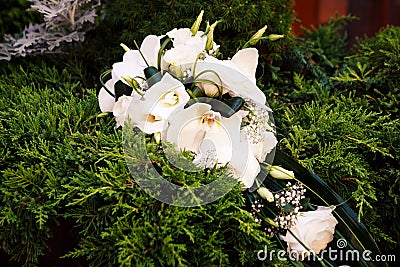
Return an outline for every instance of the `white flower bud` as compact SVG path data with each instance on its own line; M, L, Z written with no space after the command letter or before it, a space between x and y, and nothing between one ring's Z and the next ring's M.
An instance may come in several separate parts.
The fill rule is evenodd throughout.
M267 38L272 41L275 41L284 37L284 35L274 34L270 34Z
M256 32L250 39L248 43L251 45L255 45L258 42L265 32L267 28L267 25L265 25L265 26Z
M126 52L130 51L131 49L127 46L125 44L121 43L120 45L125 51Z
M263 187L259 187L257 190L257 192L262 198L267 200L268 202L272 202L274 201L274 197L270 190L266 189L268 188Z
M199 29L199 27L201 23L204 12L204 10L202 10L198 16L196 20L192 26L190 30L193 36L195 36L197 33Z
M157 144L159 144L161 141L161 132L157 132L155 133L154 134L154 138Z
M210 26L207 35L207 39L206 43L205 50L208 51L212 50L214 45L213 36L214 30L216 26L220 21L216 21Z
M294 177L294 172L292 171L287 170L279 166L271 166L271 168L269 174L271 176L276 179L293 179Z

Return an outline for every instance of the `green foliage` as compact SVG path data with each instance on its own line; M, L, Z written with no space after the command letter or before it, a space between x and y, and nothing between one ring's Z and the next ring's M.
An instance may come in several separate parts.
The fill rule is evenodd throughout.
M384 112L395 114L399 114L400 88L400 45L398 41L400 37L400 27L389 26L380 31L376 36L366 40L359 39L355 49L354 55L350 56L346 61L347 67L342 70L337 77L332 79L345 89L352 88L352 90L357 90L359 95L366 96L372 101L376 103L376 108Z
M308 57L311 63L328 70L334 70L340 67L340 65L347 54L347 34L344 30L349 23L356 19L356 17L350 16L344 16L340 17L337 13L335 18L330 18L327 24L321 25L316 29L313 25L311 30L302 27L303 32L303 36L305 40L304 45L308 46Z
M134 181L128 171L121 143L121 131L115 130L112 117L100 117L95 90L82 90L80 83L72 78L68 71L58 71L54 68L41 65L28 68L13 68L12 75L0 77L1 98L0 107L1 173L3 177L0 188L0 239L6 252L15 260L28 266L40 264L47 259L48 247L58 228L67 231L66 227L73 227L76 246L69 251L58 251L58 256L65 255L64 264L76 257L79 262L86 261L91 266L108 266L213 265L226 266L251 264L257 261L257 251L266 246L273 248L274 244L248 211L239 185L218 201L209 205L192 208L182 208L161 203L145 193ZM209 175L197 175L197 182L204 183L213 178ZM171 178L185 181L185 176L182 172ZM150 154L155 154L157 147L150 147ZM157 154L158 161L164 161L163 156ZM188 175L188 182L194 178ZM53 264L61 263L57 259Z
M135 39L139 44L148 34L162 35L174 28L186 27L190 28L200 12L204 10L203 22L199 29L205 31L206 21L212 23L218 20L223 19L217 26L214 34L216 42L221 45L221 51L225 58L233 55L238 47L243 46L257 30L267 25L266 36L272 33L285 34L285 38L273 42L269 41L264 41L256 45L261 51L262 61L272 61L280 57L283 46L291 40L291 24L294 20L291 0L279 1L281 0L251 2L242 0L228 1L190 1L186 0L170 1L134 1L124 0L120 1L108 1L105 5L105 16L93 34L93 40L87 41L91 47L87 50L91 58L95 58L97 65L107 69L113 62L121 60L122 51L118 48L121 41L131 47ZM98 51L103 51L100 56Z
M269 103L276 108L280 109L280 102L288 102L300 103L307 102L311 100L326 101L331 94L333 85L330 77L343 68L343 62L347 53L347 34L345 30L345 26L356 18L349 16L337 17L331 18L327 24L321 25L317 28L313 27L312 30L303 29L304 31L303 36L298 38L295 42L289 42L281 54L281 60L275 61L265 66L265 74L263 78L264 91L269 98ZM277 107L274 103L278 103Z
M400 126L398 112L398 97L399 79L395 78L398 72L398 27L388 27L371 39L361 40L353 51L353 55L347 57L343 45L346 36L340 23L331 21L326 25L306 32L304 40L287 52L290 56L287 62L275 67L276 75L271 79L264 82L268 85L264 90L275 112L274 116L281 141L280 146L326 181L340 193L343 198L351 198L352 207L358 211L359 218L367 225L377 240L381 240L382 246L389 251L394 246L388 244L400 241L400 230L396 223L399 219L398 190ZM299 60L297 65L292 59ZM327 64L328 61L336 64Z
M282 143L297 158L307 167L318 173L346 197L353 197L359 210L359 216L362 216L366 206L372 209L371 201L377 201L376 188L385 179L376 173L375 168L377 159L391 160L395 157L390 152L398 146L400 124L399 120L392 121L389 116L369 111L365 107L362 102L352 100L351 97L332 98L335 104L322 105L315 102L286 110L285 117L289 127L284 132L287 137ZM385 135L390 132L394 134L395 140L387 140Z

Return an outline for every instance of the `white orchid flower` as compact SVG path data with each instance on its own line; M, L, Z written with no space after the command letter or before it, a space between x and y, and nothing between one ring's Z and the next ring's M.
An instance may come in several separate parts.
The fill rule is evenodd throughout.
M106 91L104 87L102 87L98 95L99 105L102 112L112 112L115 103L115 99L112 95L107 92L107 90L113 94L115 94L114 87L115 83L120 80L126 84L129 85L124 77L134 78L138 76L144 77L144 73L143 70L147 67L146 63L143 58L140 54L138 50L130 50L124 53L123 62L118 62L113 64L112 74L112 78L105 83ZM160 37L153 35L148 35L143 41L140 49L146 60L151 66L157 66L158 52L160 48Z
M218 85L221 84L224 90L223 93L228 92L233 96L238 96L250 99L257 103L262 104L266 104L266 95L257 87L256 82L255 74L258 61L258 51L254 48L247 48L237 52L231 60L219 60L210 56L205 58L204 61L198 61L196 65L195 76L204 71L206 71L198 78L204 80L208 80ZM219 95L216 87L210 84L206 84L206 94L212 96ZM209 72L208 70L213 70L213 72Z
M113 109L112 109L116 122L116 126L117 128L121 126L123 126L124 123L127 118L127 112L128 108L132 102L138 101L138 97L127 96L123 95L124 96L119 97L118 101L113 105Z
M105 84L106 88L102 87L99 92L98 99L100 108L102 112L109 112L113 111L113 109L115 102L115 97L110 94L110 93L115 94L114 87L115 83L119 80L115 73L112 70L112 78L108 80ZM106 91L108 90L109 92Z
M194 152L196 155L193 162L198 165L204 167L223 166L228 163L233 176L237 178L244 184L246 188L251 187L257 174L259 173L260 167L251 150L248 140L241 135L240 128L244 112L237 112L229 118L224 118L217 112L211 111L211 105L203 103L196 103L187 108L175 113L170 120L170 125L167 130L164 139L169 142L177 145L177 150L188 150Z
M161 80L148 89L142 99L132 102L127 111L127 116L132 124L138 127L144 132L149 134L159 132L161 132L167 128L168 124L167 118L178 110L182 109L189 100L191 98L186 91L184 85L176 79L171 76L170 74L166 73Z
M129 85L123 78L124 77L134 78L138 76L144 77L144 73L143 71L147 66L146 62L151 66L157 67L158 54L160 47L160 39L162 38L155 35L148 35L143 41L141 45L140 50L146 60L145 62L143 58L138 50L130 50L126 52L123 57L123 62L118 62L113 64L113 71L120 80Z

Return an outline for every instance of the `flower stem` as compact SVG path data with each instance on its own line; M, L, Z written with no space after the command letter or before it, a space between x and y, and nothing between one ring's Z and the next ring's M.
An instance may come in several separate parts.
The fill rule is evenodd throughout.
M150 66L142 53L135 39L134 41L135 47L136 47L145 63L149 68Z

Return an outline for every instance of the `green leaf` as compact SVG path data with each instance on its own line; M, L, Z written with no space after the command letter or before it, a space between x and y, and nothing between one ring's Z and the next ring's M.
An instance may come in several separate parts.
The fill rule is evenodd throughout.
M162 79L162 75L161 74L157 68L152 66L151 66L144 68L144 73L147 80L148 86L150 87L161 80Z

